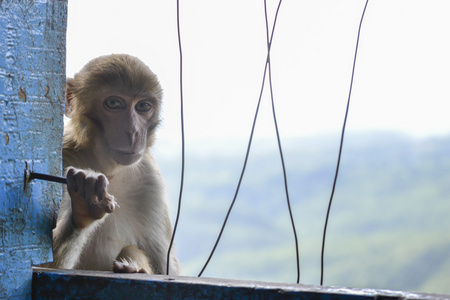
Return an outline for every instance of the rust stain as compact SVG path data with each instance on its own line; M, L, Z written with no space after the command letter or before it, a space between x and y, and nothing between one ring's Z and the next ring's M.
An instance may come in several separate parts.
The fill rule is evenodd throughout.
M45 97L50 100L51 100L49 93L50 91L50 87L47 85L45 88L45 93L44 97Z
M25 90L20 87L19 89L19 93L18 93L20 98L25 102L26 102L26 94Z
M8 145L9 143L9 136L6 132L5 134L5 145Z

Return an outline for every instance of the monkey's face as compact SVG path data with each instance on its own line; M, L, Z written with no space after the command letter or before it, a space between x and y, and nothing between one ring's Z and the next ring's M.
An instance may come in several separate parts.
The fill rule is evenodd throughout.
M101 147L115 162L121 165L129 165L139 161L145 152L147 147L147 139L158 123L158 111L156 98L150 93L143 95L135 96L109 91L105 91L98 96L95 102L94 114L92 118L98 125L101 131L99 143Z

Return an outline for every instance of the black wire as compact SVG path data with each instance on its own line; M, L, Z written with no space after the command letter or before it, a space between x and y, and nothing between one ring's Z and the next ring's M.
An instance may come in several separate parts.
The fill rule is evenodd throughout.
M265 65L260 93L255 113L252 126L248 144L243 166L241 173L235 193L232 201L225 218L221 229L211 252L206 262L198 275L200 278L210 261L217 247L225 228L232 209L236 201L245 171L247 164L252 141L255 128L260 106L261 101L264 89L266 75L269 63L269 51L268 53ZM272 34L270 40L269 45L271 45L272 41L278 13L279 6L278 6L273 25L272 30Z
M273 117L274 125L276 132L277 139L280 156L282 166L286 198L292 227L295 241L296 253L297 273L297 277L296 282L299 283L300 279L300 268L299 251L297 234L295 224L291 207L288 189L286 170L279 132L276 115L274 100L272 82L271 63L270 58L271 40L269 40L269 31L268 24L267 9L266 0L264 0L265 17L266 27L266 34L268 46L268 53L267 58L269 79L269 83L271 100ZM282 0L280 0L277 8L276 15L278 15L278 12L281 5ZM276 19L274 22L274 28L275 26Z
M331 207L339 171L341 157L342 153L345 131L348 115L353 84L355 69L357 55L359 43L361 28L365 13L369 0L366 1L362 14L359 25L354 56L350 85L347 103L345 115L341 135L340 144L337 163L331 194L328 206L324 228L323 235L321 257L321 272L320 285L323 285L324 269L324 257L326 234L327 228Z
M183 90L183 60L181 40L180 25L180 17L179 0L177 0L177 22L178 44L179 48L180 76L179 80L180 82L180 101L181 129L182 151L181 172L180 187L178 203L177 213L174 227L167 255L167 262L166 275L169 275L170 255L171 249L173 245L174 239L178 225L180 214L181 209L182 197L184 182L185 155L185 145L184 122L184 113Z

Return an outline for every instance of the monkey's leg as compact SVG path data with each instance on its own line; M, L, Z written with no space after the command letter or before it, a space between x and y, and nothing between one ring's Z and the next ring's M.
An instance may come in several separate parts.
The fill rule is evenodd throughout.
M143 251L132 245L123 248L113 263L113 271L116 273L143 273L152 274L154 273L149 263L148 258Z

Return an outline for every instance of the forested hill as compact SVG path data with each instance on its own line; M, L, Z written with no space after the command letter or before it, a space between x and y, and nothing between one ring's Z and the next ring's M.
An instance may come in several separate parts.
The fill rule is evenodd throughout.
M389 133L360 133L346 135L340 171L332 207L326 246L324 285L391 289L443 293L450 293L450 137L442 137L415 139L407 136ZM289 282L295 282L295 246L287 208L281 165L275 139L269 140L255 140L237 199L219 246L203 276ZM245 155L246 141L222 141L187 142L186 175L180 223L176 238L176 249L186 275L196 276L205 262L212 248L236 189ZM318 285L320 276L320 257L323 226L333 180L339 144L339 134L326 136L283 140L290 198L298 234L301 266L301 283ZM180 162L178 149L162 142L157 146L156 155L167 183L173 217L175 213L179 190Z

